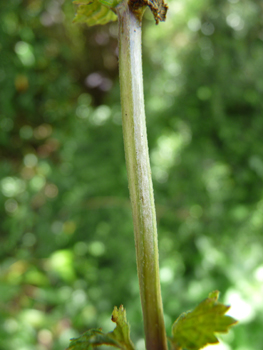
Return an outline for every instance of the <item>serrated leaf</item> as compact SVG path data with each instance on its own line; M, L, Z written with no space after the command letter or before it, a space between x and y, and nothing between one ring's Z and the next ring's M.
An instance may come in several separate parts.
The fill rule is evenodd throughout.
M230 327L238 322L230 316L224 315L229 309L231 307L218 302L219 291L214 291L193 310L182 314L174 323L172 327L172 337L170 340L174 350L188 349L189 350L198 350L209 344L215 344L219 342L214 333L227 333Z
M92 350L94 347L99 346L104 344L109 345L115 346L117 347L115 343L112 339L107 337L100 329L91 329L84 333L78 338L74 338L70 340L70 346L65 350Z
M126 318L126 312L122 305L121 305L119 309L115 307L112 314L112 321L116 323L116 327L113 331L106 334L101 331L101 329L92 329L88 331L83 334L78 338L74 338L70 340L70 345L66 350L91 350L98 346L105 345L113 346L122 350L134 350L134 346L130 338L130 330L129 325Z
M78 5L76 15L73 22L78 23L85 23L89 26L97 25L101 24L102 25L108 23L108 22L117 20L117 16L109 7L113 6L117 2L113 0L105 1L106 0L100 1L96 0L92 1L88 0L78 0L73 2ZM104 5L107 4L107 6Z

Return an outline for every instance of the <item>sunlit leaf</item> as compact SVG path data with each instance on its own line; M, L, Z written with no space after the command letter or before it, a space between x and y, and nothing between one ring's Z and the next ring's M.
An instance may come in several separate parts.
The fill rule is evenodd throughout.
M227 333L230 327L238 322L230 316L224 314L229 310L230 306L227 306L218 302L219 291L214 291L193 310L182 314L174 323L172 329L172 338L170 339L174 350L186 349L191 350L198 350L209 344L215 344L219 342L214 333Z
M95 1L85 0L78 0L73 2L78 5L76 15L74 19L74 23L85 23L90 26L101 24L102 25L108 23L108 22L117 20L117 15L108 7L116 3L112 0L106 1L101 1L93 0ZM105 6L106 3L109 6Z
M72 339L71 338L70 345L66 350L91 350L95 347L102 345L106 345L113 346L122 350L134 350L134 346L130 338L130 330L129 325L126 318L126 312L122 305L120 308L115 307L113 311L112 317L112 321L116 323L116 327L113 331L106 334L99 329L93 329L86 332L79 337L80 338Z

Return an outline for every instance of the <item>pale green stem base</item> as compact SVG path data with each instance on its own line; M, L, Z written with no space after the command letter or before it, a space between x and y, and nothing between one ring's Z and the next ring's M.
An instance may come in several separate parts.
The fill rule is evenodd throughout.
M144 100L142 74L141 43L141 20L134 15L125 1L116 8L119 21L119 61L121 96L123 130L126 161L130 194L132 206L133 216L138 274L146 340L146 346L147 350L166 350L167 346L160 287L156 219L153 191L147 141L144 105Z

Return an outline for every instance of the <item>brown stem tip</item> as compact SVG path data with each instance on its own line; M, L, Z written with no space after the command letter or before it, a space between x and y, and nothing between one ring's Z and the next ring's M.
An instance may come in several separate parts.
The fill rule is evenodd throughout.
M129 0L129 5L134 13L140 15L141 12L138 10L146 6L148 6L151 10L153 14L155 20L157 25L160 21L165 21L166 19L166 14L168 9L168 5L163 1L165 0Z

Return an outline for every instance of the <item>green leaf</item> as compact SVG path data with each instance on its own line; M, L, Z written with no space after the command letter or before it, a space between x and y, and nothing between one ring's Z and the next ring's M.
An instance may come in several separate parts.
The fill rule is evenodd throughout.
M112 339L106 337L106 335L99 329L91 329L84 333L78 338L74 338L70 340L70 344L67 350L91 350L95 347L104 344L115 346L117 347L115 343L114 343Z
M224 314L229 310L230 306L227 306L218 302L219 291L214 291L193 310L182 314L174 323L172 327L172 337L170 340L174 350L180 350L184 348L191 350L198 350L209 344L215 344L219 342L214 333L227 333L230 327L238 322L230 316Z
M106 334L99 329L93 329L89 330L83 334L78 338L74 338L70 340L70 345L66 350L91 350L97 346L106 345L113 346L122 350L135 350L134 346L130 338L130 330L129 325L126 318L126 312L122 305L121 305L119 309L115 306L112 315L112 321L116 323L116 327L113 331Z
M85 23L90 26L101 24L102 25L108 23L108 22L117 20L117 15L109 8L116 6L117 2L113 0L104 1L93 0L95 1L85 0L77 0L72 3L78 4L76 15L73 22L78 23Z

